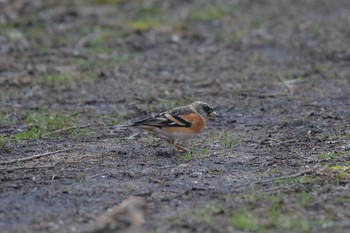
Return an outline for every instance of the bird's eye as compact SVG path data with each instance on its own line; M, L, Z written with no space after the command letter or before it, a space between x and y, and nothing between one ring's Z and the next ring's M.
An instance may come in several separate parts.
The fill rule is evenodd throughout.
M203 110L207 113L209 113L213 112L213 109L212 108L208 106L204 106Z

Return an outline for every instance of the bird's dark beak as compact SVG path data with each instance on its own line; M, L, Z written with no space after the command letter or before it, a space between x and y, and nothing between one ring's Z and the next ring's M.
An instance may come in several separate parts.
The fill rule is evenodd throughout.
M208 114L210 115L207 116L212 117L219 117L220 115L214 111Z

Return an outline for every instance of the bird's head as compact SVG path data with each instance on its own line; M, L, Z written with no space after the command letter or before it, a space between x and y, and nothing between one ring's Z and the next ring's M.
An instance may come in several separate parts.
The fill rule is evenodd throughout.
M219 116L210 105L204 102L200 101L196 101L190 104L190 106L198 112L202 117L206 118L217 117Z

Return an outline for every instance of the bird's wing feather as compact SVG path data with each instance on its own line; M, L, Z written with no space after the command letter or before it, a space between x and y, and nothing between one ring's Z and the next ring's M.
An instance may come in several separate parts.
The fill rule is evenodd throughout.
M140 121L135 122L130 126L139 127L145 126L164 127L190 127L191 123L178 116L165 112L164 113L160 113L153 116Z

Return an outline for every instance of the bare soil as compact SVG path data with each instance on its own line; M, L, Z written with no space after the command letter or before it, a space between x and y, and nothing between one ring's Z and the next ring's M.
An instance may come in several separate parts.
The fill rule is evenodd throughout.
M217 1L203 0L181 1L144 1L98 0L81 1L5 0L0 3L0 158L0 232L78 232L98 216L130 196L138 196L146 201L148 208L146 221L141 232L350 232L350 162L350 4L349 0L267 1ZM148 133L135 130L120 130L115 126L181 105L190 103L196 100L207 101L223 116L210 122L198 138L183 143L192 152L185 154L177 153L163 141ZM10 163L3 162L63 149L68 150L38 158Z

